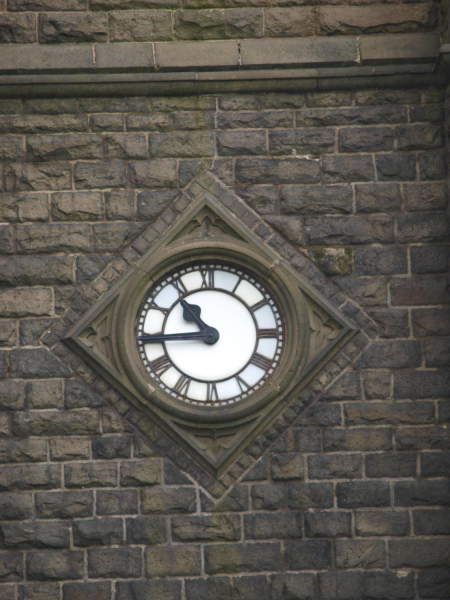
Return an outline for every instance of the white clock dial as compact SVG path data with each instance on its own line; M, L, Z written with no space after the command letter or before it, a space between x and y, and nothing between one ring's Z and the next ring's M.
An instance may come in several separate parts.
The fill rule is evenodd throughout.
M271 376L279 364L283 346L283 324L279 309L271 293L252 275L233 265L216 262L202 262L184 267L172 273L154 287L142 307L137 324L138 348L145 367L155 382L168 393L188 403L215 406L233 403L247 397L262 386Z

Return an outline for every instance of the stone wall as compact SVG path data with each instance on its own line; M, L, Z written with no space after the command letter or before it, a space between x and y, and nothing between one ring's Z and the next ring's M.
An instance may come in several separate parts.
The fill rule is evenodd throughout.
M0 377L0 597L4 600L359 600L447 599L450 595L449 487L450 443L448 428L450 417L450 314L447 282L448 194L443 123L444 92L438 89L361 90L298 94L0 100L0 154L2 190L0 197ZM165 215L187 185L207 166L280 233L272 242L286 254L295 246L366 312L377 328L376 339L361 357L353 343L345 351L349 367L329 385L318 402L304 412L230 492L217 502L144 439L132 426L43 346L39 338L68 309L86 285L102 274L99 285L109 278L107 265L161 214ZM85 2L63 2L72 13L54 18L90 22L98 35L107 35L106 25L105 2L91 0L92 21L84 17ZM28 20L31 10L59 9L62 2L10 2L3 18ZM377 10L423 11L421 4L378 5ZM107 2L108 7L155 8L156 2ZM342 7L301 7L294 10L331 14ZM374 9L366 5L350 12L354 15ZM230 15L260 8L223 11ZM126 20L132 11L116 13ZM170 1L163 8L179 8Z
M0 0L0 43L40 44L70 43L145 42L152 41L295 37L332 35L385 34L431 32L439 30L439 3L431 1L385 2L361 0L324 1L286 0L94 0L4 0ZM349 12L347 4L353 5Z

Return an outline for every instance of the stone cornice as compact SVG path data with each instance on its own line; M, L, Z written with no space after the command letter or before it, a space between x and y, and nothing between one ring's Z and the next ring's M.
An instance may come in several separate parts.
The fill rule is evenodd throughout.
M208 93L234 91L306 90L340 88L371 85L381 86L442 83L448 78L442 73L447 69L437 68L440 51L440 40L438 34L416 34L412 35L357 36L217 41L136 43L79 45L1 45L0 62L0 96L48 95L147 94ZM449 56L450 46L442 46L443 57Z

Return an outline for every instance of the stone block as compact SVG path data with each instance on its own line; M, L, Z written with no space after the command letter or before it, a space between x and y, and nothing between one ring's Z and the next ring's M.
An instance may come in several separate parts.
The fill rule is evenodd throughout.
M12 254L14 250L13 245L12 228L8 225L2 225L0 228L0 254Z
M13 419L13 431L15 436L22 437L34 436L77 435L86 435L99 433L99 417L96 411L72 411L68 412L50 411L34 411L28 415L25 413L17 413Z
M436 535L450 535L450 520L449 518L450 514L448 509L438 509L436 510L413 510L413 517L414 533L417 535L423 535L427 536Z
M79 583L64 583L62 587L64 600L111 600L111 586L110 582L81 582Z
M256 513L252 515L244 515L244 532L246 540L281 539L301 538L303 526L300 513L295 513L282 512L278 513Z
M284 556L287 569L292 570L315 569L313 570L329 569L331 566L331 545L330 541L320 540L311 540L309 541L303 541L289 542L285 543L285 551Z
M371 317L379 327L379 336L383 338L388 338L409 337L409 317L408 310L404 309L388 308L375 308L369 311Z
M83 552L75 551L52 551L42 550L27 553L26 564L27 576L29 580L59 580L82 579L84 575L84 557Z
M239 541L241 536L240 518L236 515L228 515L214 514L216 515L196 516L185 516L172 518L172 537L174 541L181 542L197 542L220 541Z
M75 165L74 178L76 189L82 189L126 187L127 183L126 176L126 167L124 163L119 161L115 162L100 162L94 163L84 162L80 162Z
M401 204L400 184L390 183L378 183L376 184L355 184L355 190L356 208L357 212L367 213L386 212L395 212L400 210Z
M450 357L450 338L445 338L443 339L433 339L424 341L424 346L425 366L428 367L445 368L448 366Z
M360 600L361 596L361 590L362 586L361 573L356 571L343 572L335 571L330 572L317 573L319 596L320 600Z
M384 542L381 540L337 540L335 543L336 559L336 567L341 568L352 569L357 568L361 569L374 568L383 568L385 564Z
M70 492L37 492L35 496L36 514L38 518L61 519L83 517L89 517L93 515L94 501L93 492L88 491Z
M151 11L113 11L109 13L109 33L111 42L147 42L165 40L170 40L172 37L171 12L165 10Z
M136 461L123 461L120 468L120 481L122 486L125 487L149 486L161 483L161 464L159 459L146 459L148 460Z
M450 492L446 481L441 480L427 481L404 481L395 483L394 488L395 506L450 506ZM432 474L441 475L445 475L445 472L436 468L433 471L427 468L427 464L421 463L426 467L425 472L428 477ZM427 458L435 460L437 455L428 454ZM443 454L444 465L446 466L446 453Z
M200 575L201 567L200 546L194 545L185 545L181 546L162 546L145 549L145 573L148 578L160 577L174 577ZM211 546L215 548L221 546Z
M70 370L64 365L51 353L43 348L38 348L34 349L22 349L12 350L10 356L10 373L13 378L38 379L43 378L66 377L70 375Z
M45 462L47 457L47 445L45 440L27 439L23 440L11 439L0 439L0 463L40 462Z
M81 463L77 463L65 465L64 469L65 483L66 487L71 488L81 487L82 488L88 487L92 488L101 487L115 487L117 483L117 465L114 463L98 463L94 462L85 464Z
M365 155L334 155L332 156L325 156L323 159L324 181L327 183L334 183L360 181L373 181L375 176L372 157Z
M134 220L135 215L134 200L134 192L125 190L118 190L105 193L105 212L107 220ZM78 267L78 260L77 265Z
M92 243L90 227L86 224L49 224L47 225L21 225L17 226L16 235L16 240L18 252L24 254L48 254L56 252L63 252L67 253L92 251ZM55 259L54 265L58 265Z
M356 128L353 127L349 128L343 128L339 130L338 139L339 152L381 152L393 150L394 138L394 132L392 128L386 127L365 127Z
M141 497L141 509L144 514L170 513L191 513L196 511L196 497L194 488L185 486L186 487L158 487L142 490Z
M265 10L265 36L278 38L315 36L315 13L313 8L309 7L296 7L294 8L270 8Z
M124 115L120 114L95 114L90 116L89 120L90 122L90 126L93 132L102 132L106 131L111 132L120 132L124 131Z
M332 508L334 495L333 492L333 483L290 483L288 486L288 508L293 509L306 510L310 508Z
M11 163L6 166L4 178L5 182L5 188L7 192L22 192L46 190L54 191L67 189L71 189L71 165L64 163L53 163L49 162L44 164Z
M390 506L390 491L388 482L356 481L352 482L337 483L336 493L338 506L342 508L382 507Z
M447 278L438 276L418 276L406 280L402 278L393 279L391 283L391 297L393 305L418 305L449 304L450 298L447 286Z
M403 274L407 273L408 268L407 261L407 255L406 248L391 246L380 247L360 248L354 248L355 272L356 275L389 275L398 273Z
M434 597L444 599L450 595L450 578L448 569L435 569L433 570L426 570L418 572L418 593L424 598L430 598Z
M333 63L343 64L353 64L357 59L356 37L342 37L334 39L323 37L304 39L274 39L256 40L244 39L241 43L241 58L243 67L271 67L284 65L288 66L300 66L329 65Z
M28 289L24 289L17 288L15 289L6 289L0 290L0 311L3 317L10 317L19 318L35 316L41 316L52 315L53 311L53 298L51 290L46 288L36 289L31 296Z
M171 127L171 119L170 115L163 113L157 113L153 114L131 114L126 116L127 131L168 131Z
M249 506L248 495L248 485L238 485L230 489L228 493L217 502L213 502L205 495L201 493L200 495L202 512L238 512L247 511Z
M375 342L362 356L356 363L356 368L395 368L399 369L411 367L419 367L421 363L421 354L420 343L417 341L411 341L389 341Z
M181 590L182 582L177 580L161 580L147 581L142 580L138 581L123 581L117 582L116 587L117 600L147 600L151 598L155 600L181 600ZM186 585L192 581L199 581L197 580L187 580Z
M219 67L236 68L238 64L238 41L218 41L198 44L198 42L185 42L155 43L155 49L156 65L158 69L202 69L210 67L217 69Z
M205 547L205 571L209 574L250 572L267 571L279 571L281 568L281 562L280 545L276 543L258 542L260 543L228 544L218 544L210 545Z
M217 125L219 129L242 129L265 128L271 129L278 127L292 127L294 122L293 112L284 110L274 111L267 110L262 112L246 111L243 112L217 113Z
M8 347L12 347L16 345L17 339L16 322L12 320L5 320L0 323L0 347L4 348ZM1 400L0 403L1 406Z
M73 43L106 42L108 39L108 30L107 17L105 14L85 13L80 14L74 13L39 13L38 30L38 34L39 42L43 44L50 43Z
M266 154L266 135L264 131L233 131L219 131L216 135L216 142L219 155L223 156L262 155Z
M371 276L370 278L365 278L355 279L348 277L335 278L335 282L341 289L362 306L383 306L387 305L387 283L384 278Z
M94 408L103 407L104 405L103 401L83 382L78 380L69 380L65 382L65 392L64 401L66 409L85 408Z
M136 514L138 511L138 494L136 490L102 490L97 492L97 515L109 515Z
M265 159L254 158L254 159L243 158L236 160L235 175L237 183L263 184L266 183L273 184L296 183L318 183L320 179L320 165L317 160L305 158Z
M56 461L87 460L90 456L90 447L89 440L85 438L73 438L75 437L67 438L55 438L50 440L50 455L52 460Z
M95 54L95 65L97 69L125 70L134 69L146 69L151 70L154 66L152 43L123 43L119 45L113 44L95 44L94 48Z
M3 492L0 497L0 512L3 521L12 520L22 520L31 519L33 507L33 498L31 493L7 493Z
M430 308L428 309L414 309L412 312L412 322L414 335L421 338L424 337L430 337L450 335L450 309L446 308ZM438 340L433 340L433 343L438 343ZM428 353L431 348L432 347L428 347Z
M126 539L128 544L141 544L152 545L167 542L167 525L165 517L136 517L126 519Z
M394 242L394 222L392 218L388 216L373 216L335 217L307 217L305 222L309 245L328 245L382 243L387 243Z
M181 39L203 40L263 37L263 14L262 10L254 9L249 9L231 8L227 10L204 10L200 11L180 10L175 13L174 31L176 38Z
M88 575L92 578L134 578L142 576L142 548L100 548L98 549L92 549L88 550Z
M350 186L344 185L323 186L319 185L312 186L290 185L281 186L280 205L281 211L286 214L313 214L328 213L346 214L352 212L352 191Z
M2 162L24 159L24 143L22 137L16 136L0 136L0 159Z
M432 34L412 35L404 34L400 37L397 35L385 35L377 37L372 35L363 36L360 43L361 57L363 63L369 63L373 61L388 61L423 60L431 60L435 58L439 51L439 40L437 34ZM397 102L401 102L408 99L408 91L396 91L390 94L390 98L398 94ZM417 92L413 89L409 95L413 103L418 100L413 95Z
M94 546L100 546L121 544L123 540L123 525L121 519L107 518L101 519L83 520L73 521L73 542L75 546L83 547Z
M172 157L185 158L206 157L214 155L214 144L212 132L205 132L199 131L197 132L182 132L160 133L153 133L149 134L149 143L150 155L154 158L165 158Z
M127 458L131 457L131 438L128 436L105 436L103 437L92 440L92 458L97 459L104 459Z
M392 447L392 434L390 429L384 428L371 429L363 428L353 428L349 429L339 428L326 430L323 432L324 438L324 449L327 451L353 451L390 450Z
M2 13L0 16L0 44L31 44L36 42L36 27L34 14L16 14Z
M31 134L44 133L56 133L86 131L88 130L88 121L87 116L70 114L66 115L38 115L3 116L0 128L0 133L27 133ZM42 47L38 48L35 46L21 46L19 55L23 62L20 66L21 69L30 68L30 63L34 62L39 65L43 62L46 69L50 68L54 63L56 56L67 55L70 57L74 57L74 47L72 46L61 48ZM76 56L82 57L86 49L90 55L90 63L87 67L92 66L92 49L76 46ZM7 52L8 47L3 47L2 54L2 58L8 59ZM48 59L48 63L44 62Z
M445 217L445 213L439 213L431 214L424 213L419 215L411 214L399 215L397 219L398 227L398 241L401 243L416 243L439 242L443 242L448 238L449 230L448 222Z
M389 564L392 568L413 567L421 568L440 567L448 566L450 558L450 540L437 538L438 539L421 539L393 540L389 542Z
M9 551L5 552L0 552L0 583L9 582L14 582L23 580L24 574L24 558L22 552L14 552Z
M5 548L14 549L45 548L68 548L70 545L69 524L63 522L43 523L38 522L36 523L6 523L1 526Z
M357 511L355 514L355 531L358 536L405 536L410 534L410 521L409 512L402 510L395 510L373 511L368 510L366 511Z
M335 35L364 34L409 33L433 31L436 25L437 13L434 6L429 4L420 4L403 7L396 5L368 6L353 7L351 11L344 7L327 6L320 9L319 24L321 35Z
M421 427L420 429L410 428L402 428L396 431L396 440L397 448L401 450L444 449L450 449L450 437L449 437L446 424L443 426L437 426Z
M411 272L414 274L433 274L444 273L446 272L449 259L449 249L445 246L438 246L422 245L420 246L413 246L410 248L411 268Z
M280 484L257 484L252 486L251 493L253 509L260 510L277 510L286 507L286 488Z
M443 131L440 126L429 124L415 124L413 125L400 126L396 128L397 144L397 149L402 151L421 150L428 150L442 148L444 143Z
M403 123L407 123L407 112L405 107L399 106L380 106L376 106L340 108L328 108L306 109L296 111L296 127L303 127L315 126L328 127L332 127L349 125L353 126L360 125L381 125ZM333 41L329 38L325 41L329 44Z
M49 216L48 201L47 195L43 193L32 194L2 194L2 203L0 207L0 218L2 221L13 222L36 221L47 221Z
M288 131L278 130L269 132L269 152L273 155L290 155L294 154L305 155L321 155L325 153L333 153L335 149L335 132L331 129L325 129L316 128L310 129L286 130Z
M131 186L139 188L169 188L176 187L177 183L176 172L176 160L156 160L136 162L129 163Z
M149 190L147 191L139 192L137 198L137 210L138 218L147 221L153 221L170 205L174 202L179 195L179 190Z
M68 161L80 159L97 159L102 158L102 140L100 136L95 134L78 133L80 134L42 135L33 135L27 137L27 156L28 160L38 162L63 161Z
M310 479L353 479L362 477L362 457L357 454L350 454L346 454L326 455L308 456L308 474Z
M381 572L373 573L367 572L363 574L363 591L364 597L371 598L381 598L379 597L392 598L393 600L402 599L412 599L415 597L414 582L414 577L413 573L409 573L402 571L396 572Z
M146 139L145 135L139 134L108 134L103 137L104 145L105 157L109 159L119 158L130 159L147 158Z
M376 167L379 181L402 180L400 181L416 180L416 160L415 155L403 153L392 153L390 154L382 154L376 156Z
M349 537L352 535L351 530L351 513L340 511L316 511L306 513L305 518L305 536L313 538L323 538Z
M284 480L303 479L305 476L305 469L304 458L296 454L280 454L272 457L271 466L272 477L275 481L279 480L283 481Z
M260 214L264 215L276 212L278 193L277 187L271 186L256 186L245 186L233 188L234 193L244 200L252 208Z
M103 219L103 198L100 192L63 192L52 195L52 215L54 220L59 221L90 221Z
M419 153L418 158L420 177L421 181L444 179L447 177L447 168L445 155L443 151L431 151Z

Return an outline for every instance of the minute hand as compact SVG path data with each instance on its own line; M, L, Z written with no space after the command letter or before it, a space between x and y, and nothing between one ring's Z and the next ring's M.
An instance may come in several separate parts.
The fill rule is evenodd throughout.
M217 342L219 338L219 332L214 328L209 327L197 332L192 332L169 334L159 334L138 336L138 340L144 343L152 343L170 341L182 341L189 340L187 341L195 340L202 341L208 344L213 344Z

